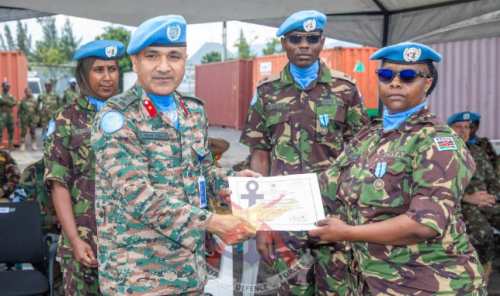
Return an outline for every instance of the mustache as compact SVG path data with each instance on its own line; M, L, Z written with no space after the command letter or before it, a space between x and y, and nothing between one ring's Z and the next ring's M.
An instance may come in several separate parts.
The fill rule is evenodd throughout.
M153 75L152 78L155 79L159 78L162 79L172 79L175 77L172 75Z

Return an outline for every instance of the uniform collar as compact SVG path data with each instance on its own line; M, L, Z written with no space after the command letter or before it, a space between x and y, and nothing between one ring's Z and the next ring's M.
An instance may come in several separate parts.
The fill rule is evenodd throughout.
M429 108L426 104L423 108L416 112L403 122L397 129L398 130L405 132L412 130L416 125L423 123L431 122L435 115L430 112ZM380 118L376 118L371 122L372 127L379 128L383 128L383 120Z
M162 118L167 118L165 115L165 117L161 114L161 110L155 104L151 98L147 94L147 93L137 81L136 84L131 89L132 92L139 97L140 108L142 113L144 117L150 120L152 119L144 103L147 101L151 103L153 108L155 109L157 114L154 116L162 116ZM186 114L183 109L180 105L180 101L182 97L180 93L176 91L174 91L173 95L179 117L179 127L184 122ZM167 121L170 123L170 120Z
M87 110L92 111L97 111L96 105L95 107L91 102L90 102L86 96L81 95L76 101L79 106Z
M319 64L320 62L319 68L318 77L316 81L318 83L332 83L333 80L329 69L320 58L319 60ZM289 85L294 83L293 77L292 76L290 72L290 62L288 62L284 69L281 73L280 86L284 86ZM308 87L307 89L314 88L316 84L317 83L311 83L312 87Z

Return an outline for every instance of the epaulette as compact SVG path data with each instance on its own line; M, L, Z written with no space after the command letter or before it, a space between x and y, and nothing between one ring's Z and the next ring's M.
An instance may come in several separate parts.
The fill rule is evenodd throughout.
M256 86L257 88L266 83L278 80L282 79L281 78L281 72L277 72L277 73L271 75L259 81Z
M351 82L352 84L356 84L356 80L350 76L345 73L335 70L331 69L330 70L332 78L342 79Z
M120 110L123 111L124 109L135 101L139 99L139 97L133 93L126 91L111 98L106 101L107 104L111 104L115 106Z
M203 100L197 97L189 95L185 95L178 93L180 94L182 99L184 100L185 99L189 99L193 100L197 102L201 105L203 105L206 103Z

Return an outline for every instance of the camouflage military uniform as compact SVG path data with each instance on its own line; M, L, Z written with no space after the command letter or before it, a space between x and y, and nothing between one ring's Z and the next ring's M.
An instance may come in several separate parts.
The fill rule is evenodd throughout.
M55 132L47 136L44 147L45 178L44 178L46 189L50 193L50 181L57 181L70 191L74 215L78 231L82 239L92 247L93 252L97 255L97 236L94 206L95 182L95 156L90 143L91 130L97 110L86 97L82 97L71 102L54 115L56 126ZM67 295L99 295L99 290L97 269L87 268L74 260L73 249L63 229L60 239L58 254L62 259L61 263L63 272L65 291Z
M493 147L489 141L489 139L485 137L478 137L478 138L474 145L480 147L484 150L487 155L490 162L494 168L496 168L497 156L495 149Z
M361 97L353 79L343 73L331 70L320 61L320 71L316 80L303 90L295 83L290 73L289 64L282 71L259 82L257 88L257 99L249 109L247 123L243 130L240 142L252 148L270 152L270 176L309 173L320 173L330 166L344 149L344 142L349 142L368 120ZM306 232L275 232L275 242L278 247L276 253L275 268L281 273L293 267L304 255L312 254L316 263L313 268L305 269L295 277L290 279L279 288L282 295L344 295L346 286L344 281L345 269L345 258L335 250L341 248L340 244L313 246ZM323 115L327 115L330 123L323 128L318 118Z
M19 169L15 160L13 159L8 151L2 150L0 148L0 188L4 190L4 196L0 197L4 199L8 199L10 194L16 189L19 183L21 173Z
M200 264L204 264L204 242L205 230L212 216L207 210L199 208L198 176L204 175L207 185L216 190L227 183L227 175L232 173L215 166L207 135L208 123L201 99L183 96L183 105L179 93L174 94L179 118L179 131L162 111L153 116L149 113L156 109L141 86L136 85L124 93L108 100L97 116L91 143L97 156L96 199L96 212L99 242L99 272L101 288L105 295L167 295L185 293L202 294L206 276ZM124 116L124 124L117 132L107 133L102 130L103 119L109 112L118 112Z
M53 91L50 93L44 92L39 95L38 100L39 104L42 104L40 115L41 119L40 119L42 127L42 131L45 132L48 124L55 112L60 106L60 99L58 95Z
M17 106L15 99L13 95L9 94L2 93L0 96L0 146L3 140L3 133L5 128L7 128L8 134L8 141L11 146L13 144L14 130L14 120L13 107Z
M69 103L74 100L79 98L81 96L79 91L77 90L72 90L70 86L68 89L64 90L63 97L61 103L62 107L63 106Z
M353 226L375 223L403 215L434 230L439 234L435 237L414 245L383 245L371 243L352 242L353 259L358 263L350 266L350 272L357 281L351 281L358 290L357 295L486 295L482 268L477 259L477 255L466 234L465 225L460 216L460 199L475 169L474 162L463 142L444 122L424 107L411 116L396 129L383 131L381 120L377 119L359 132L333 166L320 176L322 192L334 202L341 201L347 216L346 223ZM377 163L386 163L386 174L376 177ZM377 190L376 178L383 180L380 186Z
M27 200L35 200L39 202L41 211L42 227L51 233L60 234L60 229L53 224L53 218L56 214L55 208L53 204L51 196L46 193L44 182L44 171L45 167L42 159L30 165L23 171L19 184L19 188L23 188L27 195ZM62 276L60 263L56 261L54 268L54 289L58 291L62 290ZM41 271L42 267L41 265L36 269ZM65 294L61 291L60 296Z
M21 126L21 143L25 143L25 140L28 129L29 129L32 141L36 143L36 137L35 133L38 121L39 121L38 115L39 113L37 100L32 97L30 98L24 98L20 101L18 109L18 120Z
M462 202L462 213L472 245L476 248L481 263L484 264L493 260L496 254L495 245L492 226L500 230L500 206L498 203L490 207L482 207ZM467 146L476 164L477 169L465 190L465 194L473 194L478 191L486 191L490 194L495 196L499 201L500 197L500 183L497 178L487 154L481 147L468 143Z

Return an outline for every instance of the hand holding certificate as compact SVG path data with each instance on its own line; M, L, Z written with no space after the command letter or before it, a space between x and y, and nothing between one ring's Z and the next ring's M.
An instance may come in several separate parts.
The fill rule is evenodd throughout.
M259 230L290 231L306 231L316 228L314 223L326 217L323 209L319 187L316 174L303 174L286 176L253 178L229 177L229 186L232 192L231 199L233 214L247 219L253 226Z

